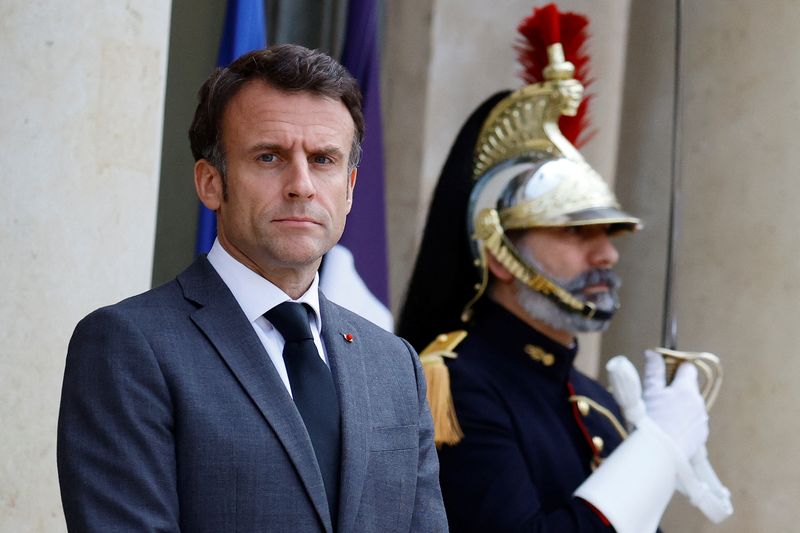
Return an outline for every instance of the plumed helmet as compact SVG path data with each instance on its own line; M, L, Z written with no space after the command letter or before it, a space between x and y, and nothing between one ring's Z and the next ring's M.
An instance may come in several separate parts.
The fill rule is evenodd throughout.
M468 205L467 224L475 264L480 271L480 283L462 318L467 321L472 306L483 295L488 283L488 266L486 258L487 251L521 281L549 298L565 310L582 314L588 318L608 319L613 311L598 311L593 304L576 298L526 261L507 236L507 231L543 227L560 227L609 223L615 230L634 230L640 227L640 220L623 211L608 184L584 159L576 148L564 135L559 126L560 118L580 115L583 97L583 84L573 77L576 67L566 59L562 42L546 43L547 64L542 68L540 80L512 93L497 104L482 126L475 149L473 167L474 184ZM542 24L559 25L560 17L553 4L534 12L521 26ZM539 69L536 63L529 63L529 69ZM558 36L560 31L550 31L549 36Z
M489 284L486 254L490 253L521 281L545 295L566 310L599 319L610 319L610 313L595 309L592 303L577 299L524 260L507 235L507 231L530 228L598 224L611 224L620 229L635 230L641 221L623 211L610 188L575 148L590 138L586 109L589 98L584 98L584 87L588 85L588 58L584 52L586 17L571 13L559 13L553 4L537 9L518 28L524 39L516 46L528 85L516 91L499 93L484 101L465 122L448 156L435 189L414 270L396 330L420 350L440 332L462 328Z

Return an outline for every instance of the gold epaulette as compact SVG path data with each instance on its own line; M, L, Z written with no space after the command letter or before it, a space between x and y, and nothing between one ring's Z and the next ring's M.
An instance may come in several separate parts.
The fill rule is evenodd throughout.
M423 368L427 385L427 399L429 404L434 425L434 440L437 448L444 444L453 445L458 443L464 436L457 419L451 393L449 372L444 362L445 357L455 359L457 356L454 350L467 336L467 332L463 330L458 330L438 335L420 354L420 358Z

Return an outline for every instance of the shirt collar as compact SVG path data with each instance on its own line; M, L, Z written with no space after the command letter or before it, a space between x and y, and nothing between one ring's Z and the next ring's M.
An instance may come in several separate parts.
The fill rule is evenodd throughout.
M309 289L295 301L277 286L244 265L229 254L222 246L216 238L207 258L232 293L250 322L254 322L265 313L277 305L287 301L307 304L313 311L313 325L319 334L321 331L321 320L319 300L319 277L317 272Z

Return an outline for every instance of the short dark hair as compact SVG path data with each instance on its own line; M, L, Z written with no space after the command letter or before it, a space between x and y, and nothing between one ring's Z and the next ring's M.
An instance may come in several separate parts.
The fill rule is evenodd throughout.
M229 102L248 81L261 80L277 90L288 92L306 92L340 101L345 105L353 120L355 128L348 164L351 169L358 165L365 128L362 107L362 96L356 80L342 65L323 52L296 45L287 44L274 46L244 54L227 67L216 69L198 91L198 103L192 123L188 133L192 152L195 160L206 159L220 171L225 188L225 156L222 144L222 118Z

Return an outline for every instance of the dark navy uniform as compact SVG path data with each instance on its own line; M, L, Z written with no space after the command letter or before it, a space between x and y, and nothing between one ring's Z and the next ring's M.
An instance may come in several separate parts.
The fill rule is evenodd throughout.
M447 361L456 413L465 437L459 444L440 448L440 480L452 532L548 531L555 532L613 531L602 516L585 501L572 497L572 492L592 473L592 465L606 457L622 440L619 427L598 411L597 404L611 412L617 421L623 420L615 401L602 386L572 367L578 346L568 348L546 337L493 302L485 301L465 341L456 347L457 358Z

